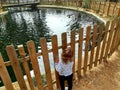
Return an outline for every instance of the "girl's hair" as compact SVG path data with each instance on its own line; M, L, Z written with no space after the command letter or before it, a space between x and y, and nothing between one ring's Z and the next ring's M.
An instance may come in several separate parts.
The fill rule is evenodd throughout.
M65 63L67 63L69 60L71 63L73 55L73 51L72 51L71 47L66 47L70 49L69 50L66 54L66 50L67 49L63 50L62 57L62 61Z

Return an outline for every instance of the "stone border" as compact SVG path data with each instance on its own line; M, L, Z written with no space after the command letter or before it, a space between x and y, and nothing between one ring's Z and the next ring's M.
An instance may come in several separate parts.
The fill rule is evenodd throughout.
M106 24L106 22L110 19L108 18L102 17L98 14L94 13L94 11L89 9L86 10L86 9L78 7L68 7L64 6L50 5L39 5L36 7L41 8L39 7L44 8L52 8L65 9L71 10L80 11L87 13L94 16L98 19L102 21Z

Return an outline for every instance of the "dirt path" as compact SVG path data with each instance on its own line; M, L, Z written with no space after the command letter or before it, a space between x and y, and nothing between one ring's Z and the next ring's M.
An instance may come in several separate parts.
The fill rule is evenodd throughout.
M76 82L76 84L74 84L74 89L72 90L120 90L120 45L117 51L116 49L116 52L112 53L114 54L109 58L108 63L103 63L97 67L96 67L88 72L87 71L87 75L82 77L81 79Z

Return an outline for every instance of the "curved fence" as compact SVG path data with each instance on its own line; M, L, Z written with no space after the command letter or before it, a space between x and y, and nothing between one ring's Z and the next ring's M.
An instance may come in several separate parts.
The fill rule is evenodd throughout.
M80 0L39 0L41 1L37 0L1 0L1 9L12 7L21 6L25 6L36 5L34 6L39 5L52 5L63 6L72 7L83 8L87 10L93 10L94 12L103 16L120 16L120 3L112 2L103 2L95 0L88 1Z
M120 43L120 36L119 38L120 32L120 21L119 19L115 19L115 20L110 22L108 21L105 26L105 28L103 24L101 24L98 31L98 25L94 25L93 33L90 32L92 31L91 26L88 26L87 29L86 33L86 37L83 37L83 30L82 28L76 33L73 29L70 33L70 42L68 42L67 33L65 32L61 34L62 41L61 39L62 44L60 47L58 44L58 40L56 35L55 35L51 37L52 43L51 45L52 49L48 49L46 40L45 38L41 38L40 40L41 52L36 52L36 49L34 41L28 41L26 45L27 45L27 48L28 52L25 51L23 45L18 45L18 48L16 48L12 45L7 46L6 49L8 56L10 61L6 62L5 63L3 59L1 54L0 56L0 76L6 88L6 90L15 90L16 88L13 84L7 70L7 66L11 66L15 74L19 88L19 89L24 90L30 89L33 90L39 89L37 90L43 90L44 88L48 88L49 90L53 90L55 84L59 89L59 84L58 75L56 71L51 69L50 62L51 64L51 60L54 62L55 57L60 55L62 50L63 49L67 47L67 45L71 45L71 46L74 51L74 57L73 59L75 63L74 68L73 67L74 74L76 74L79 76L83 74L84 75L87 71L100 64L104 61L107 61L107 58L116 50ZM78 1L60 1L62 0L50 1L51 0L45 1L44 0L40 2L40 5L56 5L74 7L83 8L86 10L93 10L93 12L100 14L104 16L120 16L120 12L119 3L103 2L83 2L76 0ZM42 57L45 70L45 74L44 75L42 74L38 63L39 63L37 58ZM33 71L34 73L34 77L30 74L31 71L28 64L29 60L31 62ZM27 79L24 79L24 77L23 69L24 67L24 69ZM85 47L83 52L83 43L85 43ZM50 59L50 57L53 57L53 59ZM23 68L21 68L21 64L23 66ZM18 51L15 50L17 49Z
M96 66L100 64L104 61L107 62L107 58L116 50L120 43L120 36L119 38L120 32L120 20L115 20L110 22L108 20L107 24L106 22L105 29L103 24L100 25L99 30L97 25L94 25L93 33L91 33L91 26L88 26L87 29L86 33L86 37L83 37L83 28L79 29L78 33L76 33L73 29L70 33L70 42L67 41L67 33L65 32L61 34L62 41L61 39L62 45L60 46L58 46L58 40L56 35L52 36L51 39L52 40L51 45L52 49L48 49L46 39L44 38L40 38L40 40L41 52L36 52L36 49L34 41L31 40L26 43L28 51L28 52L29 53L25 52L24 47L23 45L18 45L18 48L16 48L12 45L8 45L6 48L7 53L10 61L6 62L5 63L3 59L1 54L0 57L0 76L7 90L15 90L15 88L11 81L9 74L6 68L7 66L11 66L12 67L16 77L19 87L19 89L23 90L27 90L29 89L34 90L38 89L39 90L43 90L44 88L48 88L49 90L53 90L55 84L59 89L59 84L58 75L56 71L55 70L51 70L50 65L50 61L51 59L49 57L49 53L53 53L50 56L51 57L53 57L53 61L54 63L54 59L57 55L60 59L59 54L62 54L58 51L61 50L67 47L67 45L71 45L72 48L74 52L74 58L73 56L74 66L73 70L75 76L76 73L78 76L83 75L89 70ZM43 80L43 76L41 73L40 68L38 62L38 57L41 56L42 56L45 70L44 78L45 80L45 84ZM31 76L30 69L28 65L28 62L29 60L32 64L33 71L34 73L34 77ZM20 64L22 64L24 68L27 79L23 79L23 73ZM82 48L83 50L83 42L85 42L85 48L83 52ZM91 43L91 48L89 51L89 46ZM78 36L78 39L76 39L76 36ZM16 53L16 49L18 50ZM76 58L75 56L76 54L77 56ZM27 80L27 83L26 84L26 80ZM97 37L97 42L96 40Z

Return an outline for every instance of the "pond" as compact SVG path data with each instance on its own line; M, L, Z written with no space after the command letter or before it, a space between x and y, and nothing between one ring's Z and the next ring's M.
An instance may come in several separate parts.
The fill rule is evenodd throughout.
M89 14L82 12L68 10L48 8L40 8L42 9L33 10L18 12L10 12L0 19L0 48L1 46L0 50L1 54L4 50L2 49L5 49L6 45L12 44L16 46L17 45L21 44L26 45L26 43L28 40L32 40L35 41L35 42L38 47L39 43L39 39L42 37L44 37L49 41L51 40L51 36L54 34L57 34L59 41L61 37L61 33L66 32L68 32L73 29L77 31L81 27L86 29L86 27L90 25L93 26L94 24L98 24L102 22L103 21L101 21L95 17ZM59 42L61 42L60 40Z
M70 32L73 28L77 32L79 28L84 28L84 32L85 31L87 26L93 26L94 24L98 24L102 23L102 21L91 15L84 12L69 10L63 9L45 8L39 8L41 9L32 10L28 10L11 12L7 13L7 14L0 18L0 51L5 61L9 61L8 60L5 49L7 45L13 44L16 48L17 45L23 44L26 49L26 43L28 40L32 40L35 42L36 48L38 51L39 41L41 37L45 37L47 39L47 43L51 41L51 36L55 34L58 36L58 40L59 46L61 43L61 33L66 32Z

